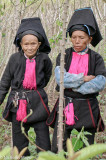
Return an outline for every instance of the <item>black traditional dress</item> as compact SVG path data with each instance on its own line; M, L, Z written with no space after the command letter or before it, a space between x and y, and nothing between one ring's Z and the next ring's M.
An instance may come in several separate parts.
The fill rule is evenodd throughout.
M36 145L41 148L45 150L50 150L50 144L49 129L47 125L46 124L46 120L49 114L48 99L47 95L44 89L47 85L50 79L52 72L52 64L48 54L51 50L48 40L43 27L41 21L39 17L33 17L35 18L30 18L22 19L22 20L15 37L14 43L18 48L19 52L12 54L9 60L1 80L0 83L0 103L1 105L5 97L9 90L10 89L6 107L5 108L3 115L4 118L9 121L12 122L12 130L13 146L15 146L18 148L19 152L24 148L28 146L29 142L28 140L22 132L21 129L21 121L23 120L23 124L26 134L28 134L28 130L32 127L33 127L36 134ZM33 55L32 59L28 59L30 58L25 56L27 55L22 51L21 43L20 45L23 35L24 37L26 35L34 35L39 40L37 41L42 43L41 44L35 55ZM31 108L33 112L31 116L26 119L25 118L30 112ZM24 155L25 156L26 156L30 155L29 150L27 150ZM41 151L39 150L41 149L37 148L37 152Z
M19 53L16 53L11 56L4 73L0 83L0 103L2 103L10 87L10 92L8 99L8 100L3 116L5 119L11 121L11 116L12 112L16 112L17 111L17 107L14 106L13 101L14 99L15 101L15 96L18 92L18 98L21 99L24 93L25 97L28 101L28 106L27 111L29 114L29 110L32 109L33 111L33 112L32 116L28 118L27 122L33 122L42 121L46 120L49 114L48 101L47 95L44 89L46 86L51 76L52 72L52 66L51 61L48 56L47 54L41 53L37 53L36 58L35 56L36 66L36 76L37 90L32 90L24 89L22 84L24 79L25 70L26 64L26 59L23 53L21 52L17 52Z
M64 108L70 103L70 99L71 99L71 103L73 103L74 109L74 116L75 124L71 125L69 125L65 124L64 138L64 142L63 144L65 148L65 142L66 140L70 135L72 129L75 128L80 131L83 126L84 126L85 130L86 130L90 132L91 131L92 133L96 132L96 131L100 117L101 117L100 114L99 106L98 102L97 97L99 94L100 93L86 94L84 95L78 92L74 92L71 88L65 88L64 90L65 104ZM99 54L90 49L89 48L87 53L89 58L88 67L88 74L86 75L95 75L93 76L103 75L105 78L106 76L106 71L103 59ZM53 146L52 151L56 152L56 145L57 141L56 137L57 133L57 125L58 113L57 115L59 104L59 100L57 100L56 104L47 121L48 125L54 127L54 131ZM73 55L72 57L74 51L73 48L69 48L64 52L66 53L65 58L65 66L66 72L68 72L72 61ZM104 130L104 125L102 120L99 127L100 132ZM56 66L60 66L60 53L56 61ZM59 90L59 86L57 86L56 88L58 92ZM89 140L88 140L89 142L91 141ZM93 129L93 132L92 131Z

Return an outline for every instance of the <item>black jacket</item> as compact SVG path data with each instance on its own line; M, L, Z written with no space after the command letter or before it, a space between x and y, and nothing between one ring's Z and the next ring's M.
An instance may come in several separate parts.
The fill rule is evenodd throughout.
M18 92L22 92L22 91L26 92L27 91L23 88L22 83L24 79L24 76L26 64L26 59L23 53L24 52L18 52L12 55L11 56L5 70L0 82L0 103L1 105L5 97L9 90L10 88L10 92L7 103L4 113L4 118L7 118L8 114L9 111L11 107L11 103L14 98L15 93ZM40 110L43 112L42 108L42 104L44 109L45 107L46 112L48 112L49 114L48 101L46 93L43 88L47 85L50 79L52 72L52 64L50 59L46 53L37 53L35 58L36 62L36 75L37 91L28 92L27 95L29 99L30 103L30 106L33 110L34 111L36 107L39 108L39 109L38 113ZM46 117L47 119L47 115L48 115L47 113ZM37 114L41 115L39 113Z
M102 75L106 77L106 70L104 62L102 56L96 52L90 49L89 49L87 53L88 55L89 53L89 60L88 71L88 75L92 75L96 76L98 75ZM83 95L81 93L75 92L69 89L65 89L64 92L65 95L73 98L92 98L97 96L98 94L98 93ZM73 48L69 48L64 52L66 52L65 57L65 68L68 73L69 68L71 63L72 57ZM56 61L56 66L60 66L60 58L61 54L59 54ZM59 91L59 86L56 87L57 91Z
M72 89L64 89L65 103L64 107L68 105L69 102L70 104L70 98L71 96L74 107L75 123L74 125L66 125L66 128L69 129L74 129L72 128L81 129L83 125L85 129L94 128L96 129L98 125L98 122L101 116L100 114L99 105L98 101L96 97L97 97L99 93L90 94L84 95L80 93L72 91ZM96 76L98 75L102 75L106 77L106 70L102 56L94 51L90 49L89 49L87 53L89 54L88 71L88 75L92 75ZM59 107L59 101L58 99L48 119L47 120L47 124L53 127L54 127L55 121ZM72 58L72 54L73 50L72 48L68 48L65 52L65 68L68 73ZM104 130L104 125L102 119L101 122L99 125L99 130L102 131ZM61 54L59 54L56 61L56 66L60 66L60 58ZM58 92L59 91L59 87L58 84L56 88ZM76 117L78 118L75 118Z

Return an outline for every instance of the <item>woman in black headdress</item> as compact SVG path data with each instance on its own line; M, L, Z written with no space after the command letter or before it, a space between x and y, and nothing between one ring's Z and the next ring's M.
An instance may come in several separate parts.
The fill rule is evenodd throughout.
M91 43L94 47L99 43L102 38L99 29L92 11L91 8L82 8L84 9L79 9L75 11L69 23L67 30L67 32L71 38L71 40L73 47L69 48L65 50L65 58L64 81L64 96L65 100L64 113L64 117L65 127L64 134L63 147L66 151L66 141L70 136L72 129L76 128L79 132L84 126L84 130L90 132L92 135L87 136L89 144L95 143L94 142L94 138L100 117L100 112L98 102L96 97L98 96L99 92L100 91L104 89L106 81L106 71L103 59L100 54L99 54L92 50L87 47ZM52 143L52 150L53 152L57 152L57 134L58 116L57 111L58 113L58 107L59 101L57 101L56 104L47 121L48 125L50 125L54 127L54 131ZM60 79L60 58L61 54L59 54L56 61L55 76L57 84L58 84L56 88L58 92L59 91ZM104 125L102 119L99 125L99 130L104 130Z
M42 25L40 19L36 17L37 18L28 18L22 20L16 35L14 43L20 50L16 53L12 54L7 65L1 80L0 85L0 104L2 104L5 97L9 90L10 89L8 100L3 115L4 118L12 123L13 146L16 146L20 152L24 148L28 146L28 140L22 132L21 129L21 121L24 121L23 125L25 129L26 134L28 134L29 127L33 127L36 134L36 145L41 148L36 148L38 153L40 149L46 150L50 150L50 145L49 130L46 124L46 120L49 114L48 102L48 98L46 93L44 89L47 85L50 79L52 72L52 64L48 54L51 50L44 30ZM29 114L31 109L33 111L32 115L25 119L25 117ZM30 155L29 150L27 150L23 156L26 156Z

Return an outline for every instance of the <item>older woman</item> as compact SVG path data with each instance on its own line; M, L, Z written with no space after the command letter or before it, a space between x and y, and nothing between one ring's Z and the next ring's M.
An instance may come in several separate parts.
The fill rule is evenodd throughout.
M27 18L22 20L17 32L14 43L18 47L19 51L16 53L12 54L10 58L1 80L0 85L0 105L3 101L10 88L11 88L6 107L4 111L3 116L6 120L13 122L12 123L13 146L16 146L20 152L24 148L28 146L29 142L21 130L21 121L23 121L26 134L28 134L28 130L33 127L36 134L36 145L38 146L37 151L39 153L40 149L49 150L51 149L50 141L49 132L48 126L46 124L46 120L49 114L48 99L47 95L44 89L48 83L52 73L52 64L48 54L51 50L44 30L40 20L37 16L34 18ZM33 112L32 115L26 119L25 118L29 113L31 108ZM23 156L31 155L30 154L28 149Z
M100 114L98 102L96 97L98 96L99 92L100 91L104 89L106 80L106 71L103 59L100 54L99 54L92 50L88 47L90 43L94 46L95 46L99 43L102 38L91 8L82 8L84 9L79 9L75 11L69 23L67 30L67 32L71 38L71 41L73 46L70 48L66 49L65 54L66 52L65 58L64 81L64 91L65 101L64 112L65 124L64 137L63 146L66 151L66 141L70 136L72 129L76 128L79 132L83 126L85 130L93 134L88 136L87 136L89 144L95 143L94 142L94 138L98 123L100 116ZM58 110L58 100L55 107L56 108L55 113L55 117L56 117L55 121L53 138L52 145L52 150L53 152L57 152L57 130L58 118L58 114L56 114ZM58 84L56 89L59 91L60 79L60 57L61 55L59 54L56 61L55 76L57 84ZM51 126L54 120L50 121L51 116L50 116L47 122ZM104 130L103 120L100 126L100 130Z

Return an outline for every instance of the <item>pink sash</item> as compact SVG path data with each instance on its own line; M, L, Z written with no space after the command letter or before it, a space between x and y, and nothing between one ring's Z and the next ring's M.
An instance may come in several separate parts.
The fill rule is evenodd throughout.
M87 75L88 71L88 59L89 61L88 56L88 54L81 55L75 52L73 52L72 55L72 59L70 67L68 72L74 74L84 73L84 75ZM65 123L68 125L74 125L75 123L74 117L76 117L77 121L78 119L74 114L74 106L72 102L71 103L67 103L69 104L65 107L64 112L64 114L66 119Z
M32 89L36 90L37 89L36 82L36 64L35 59L30 59L32 60L28 59L26 61L26 68L23 82L23 87L26 89L31 89L32 91Z
M64 112L66 118L65 123L68 125L74 125L75 123L74 117L76 117L77 121L78 119L74 114L74 108L73 103L67 103L69 104L65 107Z
M70 67L68 72L74 74L84 73L84 75L87 75L88 71L88 63L89 57L88 59L88 54L80 55L78 53L74 52L72 54L72 59Z
M19 102L19 107L16 114L16 120L21 121L27 116L27 111L26 113L27 107L27 101L24 99L20 99ZM28 120L26 119L22 122L26 122Z
M35 59L31 59L30 61L30 59L26 59L26 67L23 83L23 88L32 90L32 89L36 90L37 89L36 82L36 64ZM25 99L20 99L19 102L19 107L16 114L16 118L18 121L22 121L27 115L27 100ZM25 122L28 120L26 119L23 121Z

